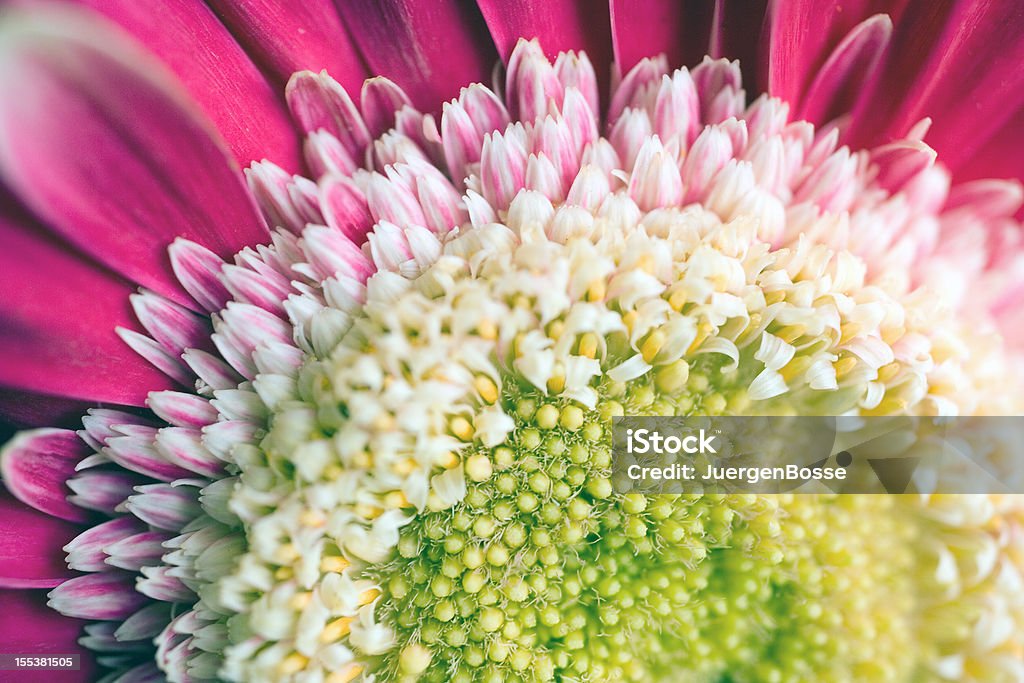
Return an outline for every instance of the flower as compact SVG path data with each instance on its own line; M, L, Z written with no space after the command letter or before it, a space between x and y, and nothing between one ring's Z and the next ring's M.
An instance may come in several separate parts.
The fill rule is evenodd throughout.
M610 51L597 18L583 20L574 5L435 4L246 7L220 2L150 15L134 6L109 4L100 9L153 51L87 12L51 9L10 13L0 28L0 175L31 214L5 214L3 381L14 396L58 396L89 403L79 431L41 428L15 436L0 457L6 489L42 516L5 497L27 563L3 568L3 586L48 589L52 609L89 622L81 641L118 680L350 681L355 680L655 680L681 676L739 680L1020 680L1021 504L1015 497L647 496L617 494L610 480L609 417L626 414L1013 414L1021 409L1019 325L1011 303L1021 284L1017 181L981 179L986 171L1011 175L1020 89L1014 88L1020 24L968 2L944 15L916 2L873 17L778 2L767 15L767 77L741 73L740 62L690 55L676 28L711 24L709 52L759 64L736 8L722 4L711 18L654 2L642 13L612 2ZM270 82L283 83L287 108L303 135L301 154ZM55 539L70 537L72 524L81 530L65 547L72 578L52 561ZM493 90L483 85L497 49L506 62ZM976 76L971 110L956 106L966 75ZM25 610L3 618L47 623L24 598ZM38 417L35 399L10 410L24 421ZM78 626L53 614L62 634ZM618 77L604 81L614 51Z

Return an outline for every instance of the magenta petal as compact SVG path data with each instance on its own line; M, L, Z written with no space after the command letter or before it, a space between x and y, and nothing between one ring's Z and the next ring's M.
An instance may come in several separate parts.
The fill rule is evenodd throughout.
M625 74L643 58L664 54L672 67L695 66L709 50L709 42L715 6L713 2L684 2L680 0L611 0L610 5L611 30L616 64L621 74ZM606 75L598 71L599 76Z
M489 79L496 57L493 44L476 8L470 3L457 0L412 0L400 2L381 2L377 0L347 0L337 3L339 12L365 59L371 73L389 78L403 88L415 105L424 112L438 110L442 102L457 96L459 88Z
M892 22L888 16L880 14L866 20L853 29L832 53L824 65L818 72L804 96L795 117L819 124L823 124L850 111L863 91L865 85L873 75L889 43L892 33Z
M70 521L80 522L88 519L87 512L66 501L70 491L65 483L74 473L77 464L90 450L74 431L56 429L40 429L20 433L5 445L0 454L0 473L7 488L18 499L42 512Z
M561 51L585 50L600 81L602 96L607 94L607 80L612 60L612 39L609 13L606 6L587 0L565 0L554 2L513 3L502 0L478 0L479 5L501 57L507 61L520 37L538 38L546 55L552 59Z
M331 0L304 0L290 3L243 0L209 0L210 6L254 58L269 70L276 80L283 84L296 71L325 69L349 91L356 92L368 74L359 53L344 26Z
M105 22L67 10L39 17L15 13L0 29L0 174L38 215L68 240L133 281L179 300L185 300L167 265L166 246L177 236L189 237L224 255L267 238L266 226L221 138L160 65Z
M134 575L118 571L101 573L92 573L67 580L50 592L48 605L62 614L73 617L94 620L123 620L148 602L147 598L135 590L135 580Z
M17 500L7 492L0 488L0 550L0 588L52 588L73 575L65 563L62 546L75 536L80 530L77 526L37 511Z
M117 336L114 329L119 326L134 327L128 299L132 289L125 281L78 255L34 226L0 215L0 233L5 248L0 251L0 288L5 294L0 300L0 384L13 389L74 399L141 405L149 389L171 388L168 379L139 358Z
M81 667L79 671L60 672L48 671L28 672L24 671L17 673L17 678L12 677L3 679L25 683L78 683L96 680L96 669L93 654L78 644L84 622L63 616L46 606L43 591L13 590L0 590L0 642L5 653L60 654L80 654Z
M0 390L0 417L10 425L19 428L28 428L44 426L74 426L79 422L81 417L93 403L28 392L9 390Z
M134 0L74 0L93 9L119 24L173 71L193 99L214 124L227 143L235 160L242 166L253 160L267 157L294 172L300 169L299 140L279 96L279 88L269 83L209 7L200 0L181 0L153 3ZM303 0L303 3L287 3L288 14L314 1ZM285 6L280 3L250 3L244 5ZM283 47L284 39L277 36L276 43Z

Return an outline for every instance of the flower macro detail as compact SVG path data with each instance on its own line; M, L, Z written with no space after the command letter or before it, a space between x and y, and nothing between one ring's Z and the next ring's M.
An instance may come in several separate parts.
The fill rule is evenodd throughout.
M52 590L52 608L90 621L83 640L122 683L141 680L342 683L353 681L800 681L1019 680L1022 674L1021 509L1015 498L821 495L644 496L613 491L610 417L624 415L1007 415L1022 409L1021 397L992 387L1018 379L1019 350L1003 339L1002 297L1017 281L1019 264L999 251L1016 238L1020 187L1006 181L978 181L955 187L925 142L926 119L906 138L858 152L841 144L841 124L816 128L771 95L747 98L737 62L707 58L692 69L670 69L664 56L642 60L623 75L603 107L593 65L582 51L547 58L537 41L521 40L494 88L470 84L436 116L419 111L401 88L383 76L366 80L358 100L327 73L297 72L287 84L286 103L304 134L305 177L262 159L245 170L248 186L273 232L269 243L242 248L230 262L190 239L176 239L167 251L177 279L204 315L148 288L131 296L132 309L148 334L121 329L122 340L162 372L195 391L154 390L143 413L105 408L90 409L78 433L40 429L9 442L0 460L8 488L58 517L95 523L66 547L70 567L83 573ZM39 462L66 474L72 496L48 498L28 473Z

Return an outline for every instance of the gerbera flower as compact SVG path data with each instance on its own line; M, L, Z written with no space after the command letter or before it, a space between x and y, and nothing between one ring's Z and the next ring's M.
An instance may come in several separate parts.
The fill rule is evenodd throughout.
M1020 504L1013 496L646 496L617 494L610 479L610 418L617 415L823 414L1011 415L1021 410L1018 294L1021 290L1020 189L1020 177L1021 10L1014 5L904 3L873 17L863 4L775 3L765 14L737 4L589 3L296 3L293 8L230 2L178 3L156 9L130 2L88 2L93 8L6 9L0 28L0 175L13 196L3 211L1 378L6 412L20 425L54 424L83 410L78 429L43 428L17 434L0 456L6 490L5 505L3 643L68 652L73 632L115 681L626 680L791 681L1019 680L1024 676ZM50 588L47 610L24 590Z

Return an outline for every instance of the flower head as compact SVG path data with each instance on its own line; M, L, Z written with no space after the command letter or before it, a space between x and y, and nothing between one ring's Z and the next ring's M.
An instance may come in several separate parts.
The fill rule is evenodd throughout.
M420 103L426 96L380 76L364 82L358 100L327 72L297 71L284 89L287 104L304 137L305 176L263 159L245 169L249 198L223 214L224 197L190 179L185 194L211 202L174 216L185 227L167 249L174 280L118 262L143 287L129 301L143 331L118 327L121 340L179 386L152 385L144 411L91 407L78 433L49 429L21 434L2 451L3 480L15 495L47 513L90 526L64 548L76 575L50 592L51 608L90 621L82 644L99 652L131 652L101 659L125 680L161 675L172 681L535 680L720 680L1016 680L1021 671L1020 504L1015 498L818 495L648 496L618 493L611 481L610 417L621 415L1005 415L1021 410L1020 392L993 389L1021 371L1006 302L1021 280L1015 244L1020 188L1009 181L977 181L950 188L950 175L924 140L927 118L886 144L852 148L856 126L840 118L818 128L809 120L840 115L862 65L870 71L894 29L886 17L860 23L837 48L803 97L746 96L738 62L707 58L689 70L652 55L625 70L606 99L589 53L566 51L549 60L536 39L517 42L494 89L471 83L432 115ZM124 71L125 60L30 23L11 30L10 64L52 67L46 41ZM52 186L27 187L25 165L3 158L8 181L41 207ZM134 103L172 102L157 79L139 80L128 93ZM240 222L217 246L202 239L203 227ZM245 246L256 205L272 232ZM174 144L180 130L155 135L161 144ZM123 221L132 207L110 209Z

